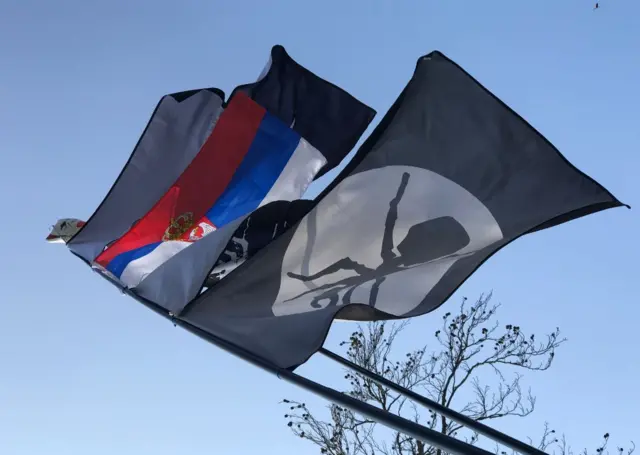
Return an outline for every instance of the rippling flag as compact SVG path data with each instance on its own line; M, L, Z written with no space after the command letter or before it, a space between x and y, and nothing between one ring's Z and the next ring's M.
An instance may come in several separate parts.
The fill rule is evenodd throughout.
M376 112L340 88L318 76L292 59L282 46L277 45L272 48L269 61L257 82L238 87L235 91L246 94L305 138L325 156L327 163L316 176L316 179L337 166L353 148L374 117ZM240 225L218 259L206 284L213 285L278 237L307 213L308 201L285 202L280 201L261 206Z
M316 199L301 220L199 296L178 315L180 319L285 368L296 368L321 347L334 318L365 321L414 317L427 313L441 305L486 259L520 236L623 204L606 189L572 165L550 142L461 68L439 52L420 58L413 76L398 99L338 178Z
M167 260L205 235L241 218L271 201L298 199L325 162L324 156L290 128L242 93L238 93L220 115L215 126L199 152L174 184L147 214L138 221L132 228L97 257L95 262L107 270L128 287L135 287L148 275Z
M82 227L69 234L53 232L49 240L60 239L71 251L118 287L127 287L143 298L169 311L178 312L200 292L216 263L225 253L225 248L239 227L251 224L248 216L275 203L284 204L299 199L313 179L331 163L345 156L368 126L376 112L341 88L322 79L290 58L280 45L272 49L271 63L258 83L239 86L225 103L225 94L214 88L192 90L164 96L158 104L124 168L97 209ZM268 210L269 221L257 224L264 227L279 221L280 212Z

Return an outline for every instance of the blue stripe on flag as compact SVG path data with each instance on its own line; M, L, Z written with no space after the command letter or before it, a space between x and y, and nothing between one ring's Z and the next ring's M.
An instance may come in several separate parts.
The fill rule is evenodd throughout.
M219 228L232 221L256 209L275 183L300 142L300 136L275 117L267 113L264 117L253 141L244 159L234 174L231 182L206 215L215 226Z
M156 242L141 247L139 248L124 252L115 257L108 265L107 268L112 274L120 278L123 272L129 263L150 253L158 247L162 242Z

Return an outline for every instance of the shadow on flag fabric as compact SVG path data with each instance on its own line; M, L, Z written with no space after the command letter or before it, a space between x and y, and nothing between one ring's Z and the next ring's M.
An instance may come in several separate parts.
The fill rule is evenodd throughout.
M290 201L275 201L260 207L243 220L232 236L208 277L205 283L206 288L213 286L248 259L252 257L259 251L294 225L315 206L314 200L302 199Z
M308 186L328 162L327 154L334 159L346 155L368 126L375 112L343 90L321 79L292 60L282 49L272 56L272 70L294 68L278 74L278 79L254 93L250 85L235 91L228 103L224 103L224 93L216 89L201 89L167 95L161 99L124 169L94 214L72 235L49 236L66 243L70 250L117 286L133 290L135 294L173 313L177 313L200 292L206 279L233 235L251 213L272 203L282 204L300 199ZM323 118L314 120L305 113L298 122L284 123L290 113L306 112L308 104ZM315 146L299 132L303 131L323 148ZM288 98L281 95L293 91L297 96ZM333 141L317 139L324 136L337 138ZM353 123L344 122L345 118L358 119Z
M419 59L412 78L386 116L336 180L306 209L308 213L297 223L191 302L177 317L285 368L293 369L306 361L322 345L333 319L362 320L405 318L425 314L438 307L487 259L505 245L523 235L599 211L623 205L609 191L570 164L551 143L450 59L436 51Z

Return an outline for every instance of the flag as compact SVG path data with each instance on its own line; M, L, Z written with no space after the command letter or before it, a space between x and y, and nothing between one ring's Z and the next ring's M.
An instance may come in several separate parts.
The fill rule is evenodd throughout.
M224 93L214 88L210 88L176 93L164 96L159 101L127 162L103 201L79 232L70 239L67 246L75 255L90 263L101 253L104 248L127 232L135 222L147 213L171 186L194 158L211 132L216 121L223 109Z
M237 87L231 97L237 92L246 93L255 101L296 131L325 156L327 163L315 178L317 178L337 166L352 149L375 116L375 111L361 102L341 88L315 74L291 58L283 46L277 45L272 47L269 61L257 82Z
M64 218L58 220L55 225L52 226L50 234L46 237L46 241L50 243L66 243L80 230L85 223L84 221L72 218Z
M272 48L269 61L256 83L238 86L234 93L245 93L300 134L323 153L328 162L315 177L316 179L337 166L353 148L374 117L375 111L335 85L321 78L292 59L282 45L277 45ZM239 226L216 263L205 286L211 286L282 234L305 215L312 204L306 201L281 201L262 206L254 212Z
M272 201L298 199L327 160L304 139L244 94L239 92L223 111L201 149L177 180L146 215L137 221L131 229L108 247L95 259L96 263L128 287L134 287L166 261L195 242ZM220 237L221 245L227 244L228 238Z
M439 306L486 260L504 246L523 235L599 211L623 205L609 191L571 164L550 142L455 63L437 51L419 59L412 78L380 124L332 185L314 201L314 206L298 223L197 297L177 316L182 320L241 347L283 368L294 368L306 361L322 345L333 319L364 320L405 318L426 314Z
M224 93L214 88L192 90L164 96L158 104L124 168L100 205L79 231L63 239L70 250L118 287L134 289L137 295L171 312L177 313L200 292L207 278L243 226L253 233L244 238L261 240L246 251L257 251L268 241L266 236L281 232L268 227L291 220L290 211L272 210L301 197L309 184L328 163L345 157L368 126L375 112L344 90L322 79L293 60L280 45L272 49L271 62L258 82L237 87L226 102ZM247 217L257 210L264 222L252 224Z
M303 199L288 201L274 201L257 209L247 216L233 234L208 277L204 287L211 287L236 268L294 225L316 204L311 200Z

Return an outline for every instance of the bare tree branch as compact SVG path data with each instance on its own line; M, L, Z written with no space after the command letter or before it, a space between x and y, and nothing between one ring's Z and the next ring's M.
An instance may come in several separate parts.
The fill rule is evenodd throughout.
M408 320L397 323L374 322L361 326L340 344L349 360L408 389L418 392L477 421L491 421L508 417L526 417L535 410L535 399L530 390L523 391L523 373L529 371L546 371L553 363L556 351L566 340L561 337L558 328L543 337L526 333L520 326L513 324L501 325L496 317L499 306L490 304L492 294L480 296L472 305L464 297L456 314L446 313L442 318L442 327L434 333L437 350L429 353L427 344L398 357L393 351L394 342L409 324ZM289 409L285 417L294 435L305 439L317 446L324 455L443 455L442 451L398 432L391 431L336 405L328 406L328 415L321 418L319 413L312 413L304 403L284 400ZM414 421L442 433L474 444L478 442L478 435L441 415L429 410L422 412L406 398L351 370L346 370L344 378L349 386L345 393L355 398ZM547 423L537 445L542 450L554 455L575 455L563 436L560 440ZM602 444L591 452L585 449L581 454L606 455L609 437L606 433ZM616 455L631 455L635 449L633 442L629 449L617 448ZM507 455L505 451L497 447L496 454Z

